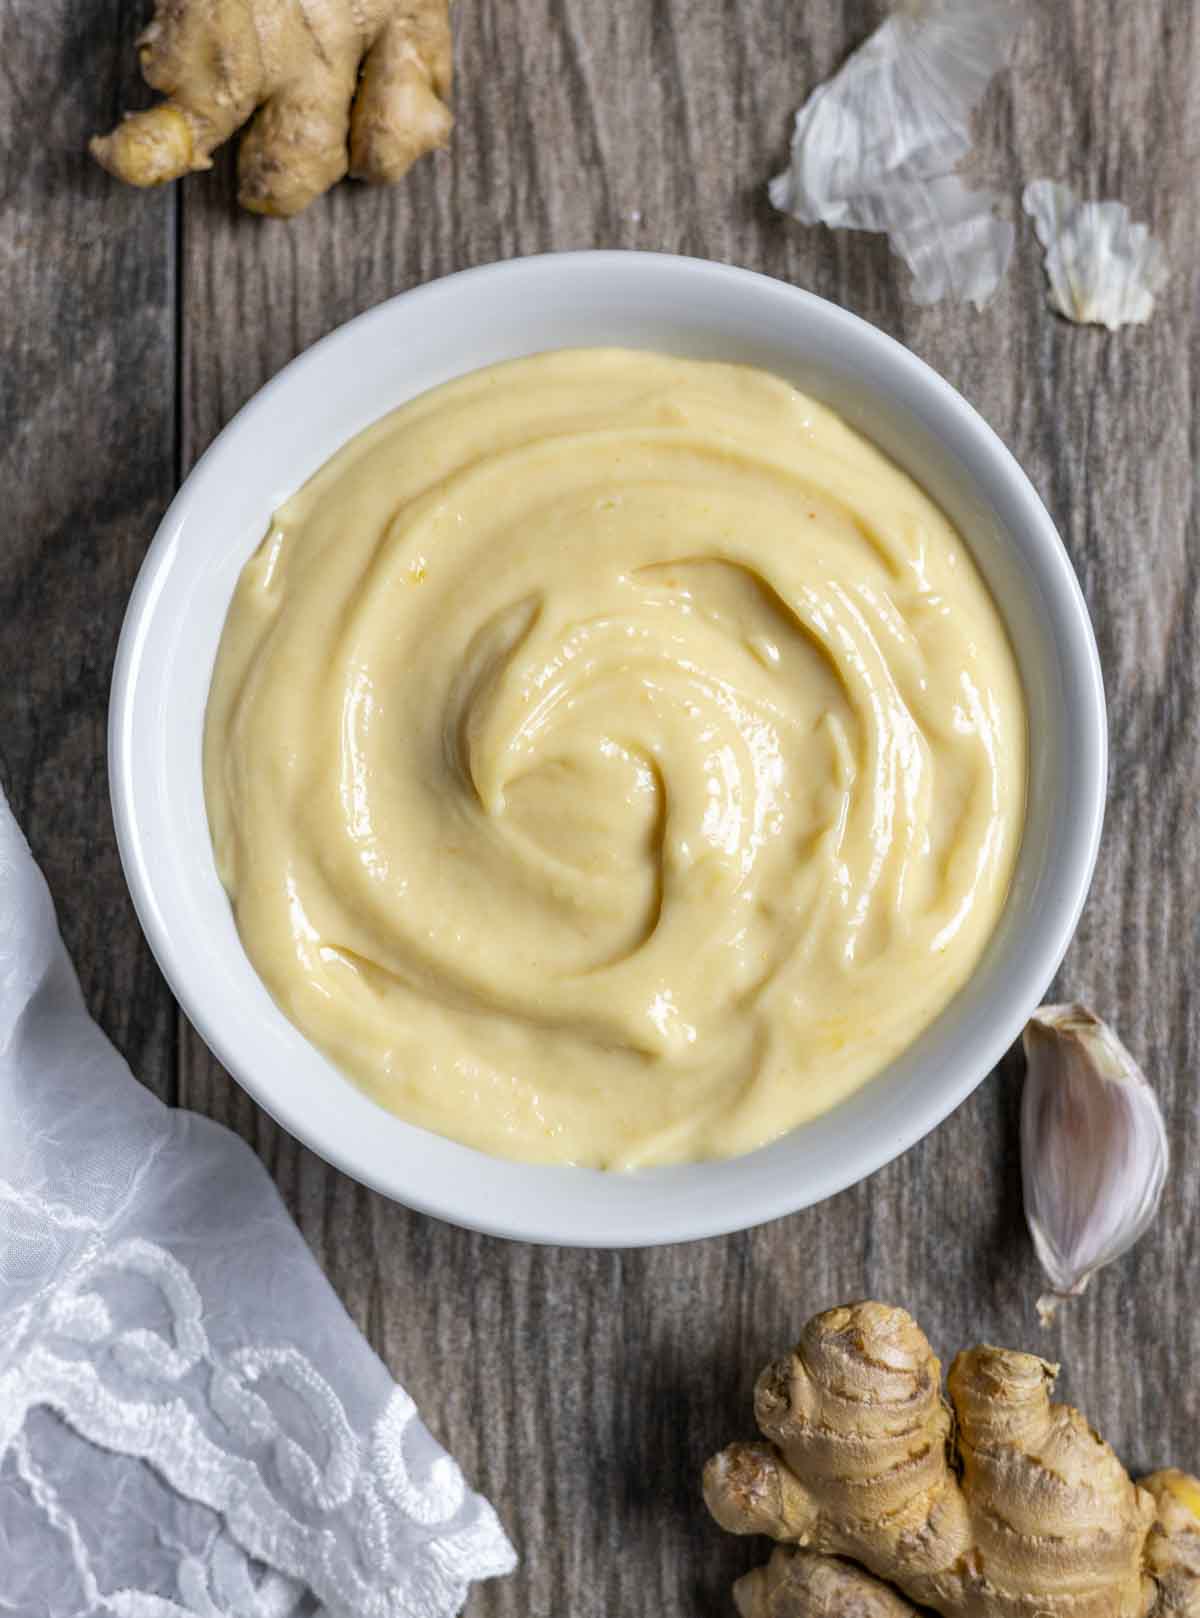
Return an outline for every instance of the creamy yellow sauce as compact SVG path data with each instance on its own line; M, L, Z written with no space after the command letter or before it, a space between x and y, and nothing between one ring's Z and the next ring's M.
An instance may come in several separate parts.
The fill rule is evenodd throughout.
M1003 907L1024 818L1026 720L1018 675L1002 622L959 536L917 485L833 414L765 372L614 349L547 354L478 372L423 396L352 441L283 507L239 581L220 646L206 718L204 786L217 861L249 957L286 1015L368 1093L402 1117L496 1155L620 1168L743 1153L822 1113L877 1074L929 1024L970 974Z

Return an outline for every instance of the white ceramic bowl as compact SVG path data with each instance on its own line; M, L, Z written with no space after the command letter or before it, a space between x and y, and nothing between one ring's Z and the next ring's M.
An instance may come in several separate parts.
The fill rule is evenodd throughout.
M778 282L714 263L638 253L584 252L517 260L461 273L396 298L339 329L288 366L235 417L194 469L162 522L132 595L117 656L110 720L110 767L116 827L127 879L155 956L188 1015L222 1063L282 1125L339 1168L400 1202L473 1229L535 1241L608 1247L670 1242L737 1230L816 1202L864 1177L918 1141L971 1092L1013 1042L1047 987L1071 938L1089 883L1101 828L1106 768L1105 710L1098 658L1082 595L1050 516L1010 453L962 397L901 345L837 306ZM1007 622L1025 685L1031 736L1029 808L1018 869L1002 921L970 983L902 1059L827 1116L744 1158L621 1175L499 1161L401 1122L359 1092L279 1012L244 955L211 853L202 789L201 728L218 637L238 575L277 506L355 433L413 396L470 369L542 349L601 344L640 346L767 367L834 407L920 482L962 530Z

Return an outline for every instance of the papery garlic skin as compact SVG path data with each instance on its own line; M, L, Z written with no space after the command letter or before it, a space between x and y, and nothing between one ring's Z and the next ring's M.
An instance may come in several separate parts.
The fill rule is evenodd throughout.
M1045 253L1044 266L1050 285L1048 300L1054 310L1075 323L1100 324L1113 331L1125 325L1145 323L1153 313L1156 297L1169 279L1165 249L1144 224L1133 223L1127 207L1117 201L1081 202L1069 186L1040 178L1025 187L1022 206L1032 219Z
M1023 1034L1027 1066L1021 1117L1021 1153L1026 1217L1038 1257L1056 1294L1069 1295L1081 1293L1093 1273L1131 1247L1150 1225L1160 1202L1169 1162L1167 1134L1157 1097L1138 1065L1111 1028L1080 1004L1044 1005L1034 1015Z
M769 183L773 206L804 223L887 232L892 246L913 271L913 297L925 305L949 296L983 307L1008 267L1015 234L1011 223L994 215L998 192L967 187L953 172L970 149L970 117L996 72L1004 66L1022 10L1015 0L908 0L850 57L834 77L816 89L796 115L789 167Z

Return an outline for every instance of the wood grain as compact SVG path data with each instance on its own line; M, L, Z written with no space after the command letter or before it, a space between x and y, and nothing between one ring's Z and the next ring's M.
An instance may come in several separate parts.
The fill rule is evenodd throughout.
M55 892L63 931L94 1013L148 1083L166 1097L174 1095L175 1014L132 911L112 836L105 763L108 684L124 603L149 539L173 491L176 474L175 196L138 197L111 185L85 154L87 136L114 120L119 103L142 92L133 83L128 9L114 0L82 5L70 0L0 0L0 488L4 489L0 581L0 755L4 787Z
M137 7L54 5L6 10L5 119L18 128L35 78L60 155L5 143L4 288L28 318L4 335L7 470L21 504L15 564L4 571L4 732L15 797L56 888L92 1003L150 1080L166 1087L165 1003L120 901L101 783L103 678L133 565L171 481L175 380L184 470L258 385L313 339L384 297L454 268L520 253L593 245L677 250L743 263L838 300L903 339L960 388L1016 451L1059 523L1095 613L1113 724L1109 817L1094 891L1059 984L1111 1016L1156 1079L1169 1112L1177 1166L1156 1232L1043 1332L1032 1309L1039 1283L1022 1225L1015 1142L1019 1063L1010 1058L953 1118L901 1161L821 1207L740 1236L661 1251L600 1254L509 1245L437 1225L364 1191L297 1146L255 1108L181 1023L177 1083L182 1101L232 1125L258 1149L346 1304L476 1482L495 1499L523 1554L520 1572L471 1595L472 1618L652 1618L729 1613L728 1581L762 1552L711 1527L697 1499L697 1469L712 1448L749 1430L752 1377L815 1309L867 1293L907 1303L945 1353L980 1337L1033 1347L1065 1364L1063 1385L1136 1467L1200 1464L1200 1276L1196 1235L1200 1002L1193 990L1200 894L1200 676L1196 647L1200 543L1193 491L1200 450L1199 224L1194 202L1200 170L1200 12L1175 0L1043 0L1020 32L1013 69L990 92L980 120L978 167L1017 204L1024 181L1045 174L1124 201L1166 237L1174 277L1151 326L1114 335L1068 327L1048 312L1033 233L1022 220L1013 270L988 310L918 309L882 240L788 225L765 205L761 182L782 163L793 107L882 17L878 4L740 0L461 0L456 141L391 194L346 186L290 225L237 214L229 159L172 197L131 197L79 166L75 145L113 97L112 34L132 35ZM172 348L172 208L181 207L177 355Z

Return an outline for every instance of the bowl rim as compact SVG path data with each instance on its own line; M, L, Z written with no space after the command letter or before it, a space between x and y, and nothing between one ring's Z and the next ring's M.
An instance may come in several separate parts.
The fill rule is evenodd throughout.
M412 1209L488 1235L549 1244L622 1249L695 1240L741 1231L816 1204L879 1171L934 1129L981 1084L1016 1038L1062 962L1087 896L1099 850L1107 782L1107 716L1099 655L1084 596L1060 534L1031 481L1001 439L963 395L900 341L828 299L755 271L700 258L636 250L586 249L524 256L464 269L395 295L330 331L291 360L246 401L197 460L160 521L137 576L124 617L113 669L108 730L110 796L119 853L134 907L156 961L176 999L205 1043L238 1084L287 1132L342 1172ZM268 1084L238 1048L235 1018L222 1022L216 1005L205 999L202 970L176 945L141 831L146 806L138 800L134 706L145 667L146 633L179 549L182 529L223 456L289 391L341 349L358 344L372 327L386 324L400 303L410 312L454 289L469 293L552 264L564 274L625 274L631 261L653 274L701 278L732 293L792 300L860 346L870 348L933 408L948 412L1021 509L1021 522L1035 538L1041 580L1054 595L1069 640L1060 647L1081 696L1082 751L1072 786L1077 811L1067 830L1067 855L1058 877L1070 896L1052 925L1031 941L1019 962L1019 986L1008 990L1008 1015L993 1014L991 1032L958 1074L947 1073L885 1140L830 1161L803 1185L764 1178L751 1200L698 1198L667 1228L624 1218L577 1221L568 1229L535 1198L526 1198L520 1214L482 1198L466 1209L457 1176L442 1189L414 1190L404 1178L311 1130L305 1116L305 1092ZM567 1177L598 1175L600 1171L533 1165L490 1157L452 1142L455 1150L527 1175L545 1175L569 1192ZM746 1157L705 1164L746 1163L786 1143L788 1137ZM982 483L980 470L968 468L971 484ZM403 1125L429 1142L442 1139ZM604 1175L617 1185L627 1177Z

